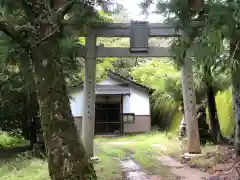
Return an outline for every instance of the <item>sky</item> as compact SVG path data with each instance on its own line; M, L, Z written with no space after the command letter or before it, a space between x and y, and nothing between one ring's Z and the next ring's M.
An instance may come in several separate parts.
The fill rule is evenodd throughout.
M152 5L149 10L150 11L149 15L150 13L149 17L146 18L146 15L141 15L141 10L138 4L140 4L142 0L119 0L116 2L118 2L123 5L126 9L131 20L146 21L144 20L151 22L151 23L162 22L162 19L160 15L155 15L157 14L151 13L151 12L155 10L155 5Z

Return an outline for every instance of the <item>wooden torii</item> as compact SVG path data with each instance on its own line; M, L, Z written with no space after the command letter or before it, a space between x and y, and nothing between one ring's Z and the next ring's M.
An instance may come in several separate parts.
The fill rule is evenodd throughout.
M82 123L82 138L83 144L89 156L94 156L94 138L95 116L95 87L96 65L96 57L101 57L171 57L169 50L169 48L161 47L149 47L148 42L148 37L177 37L182 35L181 31L177 31L172 25L156 23L149 23L145 21L133 21L130 23L123 23L97 24L90 27L86 36L86 45L79 48L80 56L85 58L84 85L84 107ZM190 61L186 61L182 67L182 83L185 114L186 124L187 122L188 146L188 151L192 153L199 153L199 148L198 146L192 137L199 138L198 130L198 126L196 122L196 112L195 107L196 103L195 96L192 73L192 65ZM130 37L130 48L110 47L105 47L102 45L96 46L97 37Z

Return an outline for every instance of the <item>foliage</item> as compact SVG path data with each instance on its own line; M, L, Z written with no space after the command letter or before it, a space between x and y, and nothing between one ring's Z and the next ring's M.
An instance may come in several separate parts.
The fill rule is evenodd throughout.
M172 63L169 59L157 59L150 61L134 68L131 74L133 76L134 80L155 90L151 95L150 101L151 105L152 115L152 125L158 125L162 129L168 128L169 124L171 124L173 117L178 110L178 106L181 101L181 90L179 73L174 67Z
M24 143L22 138L20 136L12 135L8 134L10 133L4 132L0 132L0 147L15 147L23 144Z
M152 114L153 125L159 125L162 129L169 128L172 130L176 129L182 117L178 110L179 105L183 101L182 96L181 83L180 74L177 68L176 69L174 63L171 59L165 58L167 59L154 59L140 65L132 69L131 75L133 76L134 80L151 88L155 90L151 95L150 102L151 102ZM202 77L197 76L199 73L195 73L194 82L196 89L197 103L201 103L201 102L205 97L206 88L202 80ZM219 76L215 81L211 83L216 83L215 88L217 90L224 87L221 87L224 77ZM196 68L195 72L199 72Z
M0 98L0 127L8 131L23 131L23 127L29 120L27 114L32 111L26 104L29 94L36 92L34 81L35 76L32 63L21 47L11 39L2 33L0 33L0 50L1 48L0 57L0 89L1 93ZM85 43L83 38L78 38L79 33L83 27L75 26L70 28L69 27L65 28L64 36L60 41L62 65L65 78L68 86L70 87L83 81L83 72L84 62L82 58L78 58L78 54L79 44L83 44ZM85 6L84 12L75 9L81 7L78 3L73 8L74 13L78 13L71 17L72 17L71 24L84 19L79 18L78 14L80 12L82 17L86 18L84 23L89 23L99 21L111 21L111 12L106 13L103 10L97 11L90 6ZM102 69L110 68L107 61L109 60L98 63L97 67L97 79L101 78L102 74ZM2 2L4 6L4 16L12 16L12 11L8 8L10 8L9 4ZM24 12L19 11L20 14L14 14L14 16L23 16ZM35 107L38 102L34 102L30 107ZM12 8L21 8L18 3L16 7L11 7ZM89 14L85 17L85 13L90 10ZM75 34L74 28L79 32Z
M231 89L229 89L225 91L219 91L216 96L216 103L218 112L219 120L221 131L222 132L224 136L232 136L234 132L234 128L235 120L234 122L235 117L233 117L234 113L233 114L232 99L232 93Z
M169 131L176 134L176 133L179 134L179 126L183 117L184 116L182 112L177 112L173 117L172 122L170 126Z
M37 105L36 102L31 105L32 109L28 109L27 102L27 95L33 92L31 87L34 88L33 84L33 80L31 80L31 75L27 77L26 73L28 70L28 65L24 64L25 69L22 68L16 58L21 58L17 55L22 55L22 52L15 52L15 50L20 50L19 48L15 49L11 46L4 49L6 50L1 52L3 56L0 62L4 65L0 67L0 75L5 78L0 78L0 89L1 93L0 98L0 117L1 121L0 122L0 126L3 130L10 131L18 131L23 132L23 128L26 123L27 119L27 114L26 112L31 110ZM0 45L4 46L11 41L2 35L1 34L0 38L4 43Z
M230 85L229 67L232 67L233 63L232 58L229 54L229 47L227 38L229 38L231 33L236 34L236 28L235 24L237 19L236 11L237 11L238 4L233 5L230 1L203 1L173 0L168 1L157 1L156 12L162 14L166 17L166 22L174 25L178 31L180 28L184 34L181 37L173 39L171 46L171 51L175 63L180 67L186 57L189 60L193 61L194 82L196 90L196 99L198 104L205 99L205 95L211 88L215 93L221 90L227 89ZM142 8L146 11L153 1L149 0L145 0L142 4ZM217 115L215 112L215 115L211 116L211 123L214 119L212 118ZM194 21L198 23L193 24ZM213 110L212 106L210 110Z

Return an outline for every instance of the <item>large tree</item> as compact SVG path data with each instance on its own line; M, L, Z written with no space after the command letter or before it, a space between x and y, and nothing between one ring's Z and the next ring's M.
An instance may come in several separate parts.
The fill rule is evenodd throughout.
M200 43L196 43L197 45L197 53L201 49L198 47L204 46L206 51L202 53L211 58L204 58L201 62L203 65L208 64L213 64L218 67L223 66L227 66L231 70L232 80L234 105L236 116L236 131L235 135L236 153L237 156L240 157L240 116L239 112L240 106L240 90L239 71L240 67L239 63L240 59L239 46L240 33L239 22L239 12L240 2L232 0L220 1L210 1L195 0L189 1L186 0L182 1L170 1L182 9L188 7L183 5L189 2L195 2L192 4L198 4L204 2L202 9L200 9L199 13L191 17L195 20L200 21L202 26L199 28L200 32L197 36L204 41ZM228 44L227 48L228 52L221 54L225 44ZM213 124L215 131L219 128L217 122L216 120ZM178 20L175 16L174 20ZM182 11L178 11L179 13ZM211 57L216 56L213 58ZM210 61L215 60L212 62Z
M49 167L49 175L55 180L72 179L70 180L96 179L96 175L81 141L78 137L78 134L71 111L67 91L64 70L64 58L62 58L61 40L74 26L83 30L85 22L90 18L96 17L97 13L94 7L98 2L106 7L107 1L97 1L97 3L92 1L62 0L47 0L43 1L35 0L22 0L18 1L10 0L1 0L0 30L3 32L19 45L25 52L33 67L32 72L34 76L40 110L41 125L43 130ZM75 31L75 36L77 31Z
M186 48L189 48L190 53L189 54L191 57L194 56L193 60L196 71L195 70L195 75L200 76L205 85L207 94L208 106L213 139L216 143L223 139L222 138L220 130L216 108L214 86L213 75L219 73L219 66L223 67L222 64L222 44L221 29L217 29L216 28L214 32L211 27L209 31L210 23L205 26L204 22L208 21L209 16L208 15L210 11L213 15L213 18L218 19L214 13L209 9L213 9L208 5L212 3L207 1L204 5L202 0L192 0L190 1L185 0L181 1L170 1L167 3L162 3L160 2L157 6L161 13L165 13L168 17L167 21L172 23L180 28L184 27L189 30L186 31L192 35L191 39L188 43L184 43L181 39L176 41L173 45L172 48L176 57L180 57L179 60L181 60L182 55ZM197 28L186 28L186 24L184 24L182 20L188 18L192 21L198 21L200 26L196 29ZM149 0L146 0L143 4L144 7L148 7ZM198 72L203 72L202 74Z

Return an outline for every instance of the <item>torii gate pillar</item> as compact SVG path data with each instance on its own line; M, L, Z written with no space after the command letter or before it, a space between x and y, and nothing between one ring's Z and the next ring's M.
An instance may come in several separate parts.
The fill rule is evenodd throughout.
M82 139L84 147L88 155L88 156L93 157L94 155L94 138L95 118L95 89L96 69L96 37L93 33L89 32L86 38L86 51L84 73L84 101L82 127Z

